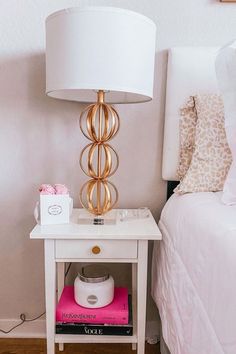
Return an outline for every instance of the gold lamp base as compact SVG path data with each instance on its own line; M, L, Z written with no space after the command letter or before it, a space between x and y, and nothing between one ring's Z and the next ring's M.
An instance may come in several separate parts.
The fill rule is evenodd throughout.
M83 207L91 213L95 215L103 215L112 209L118 201L118 192L114 184L107 180L111 176L116 172L119 164L119 159L116 152L108 142L110 140L116 135L119 129L120 123L118 114L114 108L104 102L105 91L99 90L97 94L97 103L90 105L81 113L80 120L80 128L85 137L91 141L82 151L80 157L80 165L84 173L90 178L82 187L80 193L80 201Z

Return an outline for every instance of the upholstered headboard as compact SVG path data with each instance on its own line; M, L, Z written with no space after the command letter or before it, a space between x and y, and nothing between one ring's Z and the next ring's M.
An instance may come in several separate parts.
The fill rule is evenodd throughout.
M215 59L218 49L215 47L177 47L169 50L168 59L167 79L166 100L164 138L163 155L162 176L164 180L171 181L176 180L176 172L178 164L179 154L179 121L180 115L179 110L180 108L189 96L199 93L218 93L218 89L215 71Z

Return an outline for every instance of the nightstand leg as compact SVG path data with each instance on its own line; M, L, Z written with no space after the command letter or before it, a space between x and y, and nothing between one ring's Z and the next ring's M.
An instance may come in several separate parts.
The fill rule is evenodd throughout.
M137 295L137 329L138 343L137 354L145 354L145 340L146 318L146 308L147 286L147 269L148 247L148 241L139 240L138 245L138 259L137 282L137 286L138 284L137 290L138 294Z
M59 351L64 351L64 343L59 343Z
M56 265L54 257L54 240L45 240L44 244L45 250L45 291L46 297L45 295L46 301L46 320L47 342L47 354L55 354L55 319L56 297Z
M133 322L133 334L136 335L137 335L137 265L136 263L132 263L132 304ZM136 343L132 343L132 350L136 350L137 349L137 345Z
M65 263L63 262L58 262L57 265L57 299L59 302L60 297L64 287L65 281ZM64 351L64 343L59 343L59 351Z

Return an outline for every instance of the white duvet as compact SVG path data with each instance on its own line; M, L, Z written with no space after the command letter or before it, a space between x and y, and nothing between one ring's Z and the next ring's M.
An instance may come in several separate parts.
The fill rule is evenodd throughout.
M163 210L159 224L161 230L163 234L163 241L156 243L154 247L153 256L152 295L158 307L162 321L163 336L172 354L236 354L236 206L226 206L221 201L221 192L217 193L194 193L181 196L173 195L168 201Z

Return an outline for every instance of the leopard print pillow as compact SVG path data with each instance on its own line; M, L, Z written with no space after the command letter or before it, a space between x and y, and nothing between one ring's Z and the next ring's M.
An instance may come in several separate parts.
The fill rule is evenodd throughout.
M226 138L224 123L224 110L222 98L218 95L201 94L194 96L195 105L197 113L197 118L195 140L195 147L189 169L180 183L174 191L179 194L183 194L189 192L196 192L217 191L222 190L229 169L232 162L232 157Z
M179 162L177 172L177 180L182 180L187 172L191 162L193 153L195 148L195 138L197 118L197 114L195 106L194 98L192 95L180 109L180 118L179 133L180 143Z

